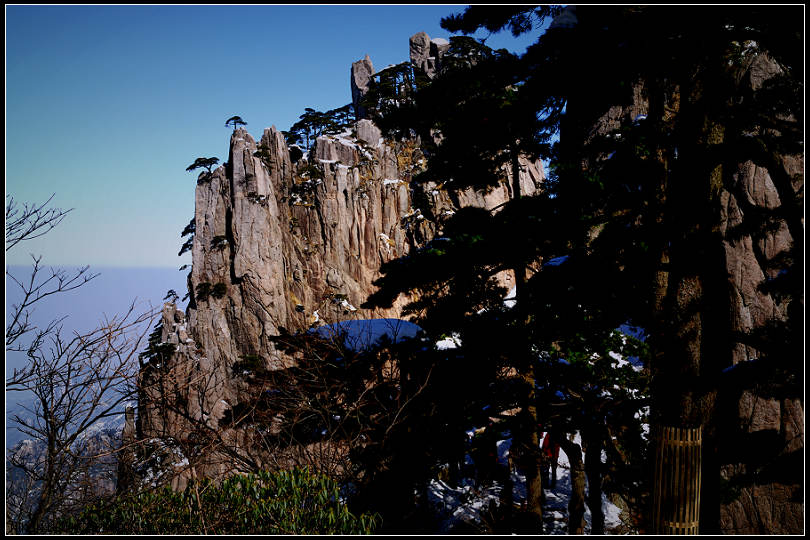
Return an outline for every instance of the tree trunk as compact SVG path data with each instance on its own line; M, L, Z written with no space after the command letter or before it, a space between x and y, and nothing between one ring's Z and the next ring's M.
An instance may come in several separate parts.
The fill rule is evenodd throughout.
M44 424L47 426L47 450L44 473L40 490L38 504L29 521L27 528L28 533L36 534L40 532L44 518L53 503L53 498L55 494L56 483L58 479L57 468L58 457L57 454L57 442L58 440L49 403L40 395L39 400L42 407Z
M27 527L28 534L37 534L42 532L41 529L45 517L52 504L56 479L56 474L55 470L56 462L56 457L53 452L49 450L47 460L45 473L40 491L39 500L36 509L31 517Z
M521 451L523 457L524 471L526 479L526 508L530 518L531 526L534 530L524 532L535 534L542 533L543 521L543 485L541 471L539 449L539 439L535 423L523 427L527 436L524 442ZM536 420L536 408L534 414L527 412L527 424Z
M651 391L657 424L686 428L704 426L712 416L717 383L716 376L724 364L729 307L723 296L727 285L720 239L717 207L723 183L723 163L711 152L725 139L725 126L712 120L710 88L687 81L680 85L680 96L673 136L679 155L665 156L663 150L659 152L664 178L662 182L665 204L661 208L670 242L667 248L668 283L660 290L665 296L661 299L656 295L653 318L656 322L654 345L656 352ZM706 477L711 485L715 484L720 471L707 471ZM707 488L706 493L713 507L718 506L712 495L717 489ZM663 489L662 478L656 477L654 489L656 493ZM685 487L677 483L667 488L676 492ZM672 493L662 493L662 497L670 497Z
M604 515L602 509L602 465L601 456L603 447L601 438L598 433L591 432L587 438L587 445L585 455L585 472L587 476L588 490L587 503L592 515L591 525L591 534L604 534Z
M507 463L504 476L502 480L502 488L499 500L499 504L501 508L500 514L503 520L503 532L512 533L514 502L513 483L511 474L512 472L512 462L511 455L507 457Z
M528 356L525 379L528 389L524 411L522 450L524 469L524 473L526 477L526 498L527 510L531 518L532 526L537 529L531 533L542 533L543 503L544 498L539 450L539 439L538 430L539 422L536 403L534 359ZM513 201L521 198L519 155L517 145L513 144L510 149L510 155L512 179L512 191ZM521 309L518 297L520 293L524 289L526 281L526 271L525 260L515 264L514 270L515 286L515 304L512 309ZM525 354L531 355L528 345Z
M572 491L568 506L568 534L579 535L584 534L585 494L585 487L586 481L581 449L580 445L570 441L561 434L555 434L556 440L559 442L561 450L565 453L568 458L570 469L570 475Z
M37 508L32 515L27 527L27 532L30 534L36 534L40 532L41 524L45 514L45 512L50 503L51 495L50 482L45 481L42 487Z

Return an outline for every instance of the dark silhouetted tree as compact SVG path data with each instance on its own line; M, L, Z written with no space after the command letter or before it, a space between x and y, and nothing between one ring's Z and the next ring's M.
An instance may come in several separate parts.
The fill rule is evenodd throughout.
M509 163L515 155L554 157L555 171L538 201L511 201L491 223L513 221L506 229L482 228L485 214L444 235L449 240L385 267L381 293L372 302L416 288L425 294L418 304L436 324L448 324L481 308L472 293L465 301L461 286L450 296L456 282L475 292L496 270L566 255L571 259L561 279L549 280L542 269L525 285L514 309L516 328L533 332L529 342L548 352L578 333L595 337L628 321L648 329L653 381L653 416L658 423L700 425L710 421L722 370L729 365L732 340L754 343L776 366L770 373L796 382L801 372L802 289L792 277L802 273L803 248L802 203L794 187L804 181L784 174L779 155L802 153L801 29L789 8L736 8L695 11L653 7L584 7L566 10L520 59L504 54L489 64L486 56L456 77L440 80L416 94L407 117L389 114L378 121L407 121L430 144L428 176L459 186L493 184L498 163ZM736 336L730 331L726 268L719 228L721 192L734 190L734 170L748 159L772 172L782 205L771 213L761 213L751 226L763 228L782 220L793 237L793 246L777 263L786 269L777 286L791 302L788 317L770 337ZM448 30L510 28L515 34L534 26L545 8L475 7L443 22ZM778 71L756 90L745 75L754 55L768 54ZM613 106L634 104L634 91L646 103L647 113L612 125L602 117ZM708 530L716 526L718 504L715 488L708 484L703 502ZM579 300L567 327L553 324L553 314L573 310L557 292L571 290ZM449 267L457 273L434 281L426 271ZM592 351L593 343L569 344L567 355ZM559 129L564 139L551 153L550 136ZM450 306L456 318L435 318ZM717 470L708 469L708 482L716 482ZM454 259L441 256L459 247Z
M244 126L248 124L239 116L233 116L227 119L225 123L225 127L233 126L235 131L239 126Z
M198 158L190 165L186 169L186 171L191 171L195 170L199 168L205 168L210 175L211 171L211 167L219 163L219 159L215 157L210 157L208 158Z

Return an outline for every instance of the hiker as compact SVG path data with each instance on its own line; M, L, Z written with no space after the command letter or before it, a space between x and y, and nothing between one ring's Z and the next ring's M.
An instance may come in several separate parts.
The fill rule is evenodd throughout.
M554 441L550 432L546 432L543 439L542 446L542 465L545 484L551 488L554 488L556 481L556 473L560 448L559 444ZM551 469L551 475L550 484L548 479L549 465Z

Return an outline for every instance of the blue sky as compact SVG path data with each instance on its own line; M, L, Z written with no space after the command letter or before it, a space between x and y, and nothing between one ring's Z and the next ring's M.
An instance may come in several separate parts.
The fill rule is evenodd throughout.
M22 202L42 202L55 192L54 206L74 209L59 227L43 238L20 245L7 254L7 264L29 264L29 253L42 254L44 264L119 267L177 267L190 261L190 253L178 258L181 231L193 215L195 175L184 170L198 156L216 156L225 161L230 130L224 127L225 119L236 114L248 121L248 131L256 137L270 124L286 130L308 106L323 110L350 102L349 73L351 63L369 54L377 69L408 59L408 36L424 30L432 37L450 37L439 25L441 17L464 10L462 6L10 6L6 8L6 192ZM520 52L537 38L537 33L516 39L507 33L491 37L487 44Z

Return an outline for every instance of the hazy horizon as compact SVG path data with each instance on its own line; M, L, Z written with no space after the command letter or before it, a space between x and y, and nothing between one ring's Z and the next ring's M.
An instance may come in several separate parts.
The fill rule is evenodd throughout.
M32 323L40 326L66 315L66 319L62 322L63 332L70 334L75 331L86 332L96 328L105 316L111 317L125 313L132 301L137 299L136 313L144 312L150 307L160 307L167 290L174 289L181 297L185 296L187 271L180 272L177 268L99 267L91 266L90 271L101 273L98 277L75 290L53 295L33 305ZM6 448L12 446L25 437L8 422L9 417L21 409L18 404L27 402L31 398L20 392L6 392ZM21 300L20 288L6 276L6 318L8 319L12 306ZM6 352L6 379L17 368L23 366L27 360L25 353ZM16 277L30 277L30 265L6 266L6 270ZM42 277L50 276L48 266L40 270ZM75 270L74 266L67 265L63 268L68 271ZM186 303L181 303L181 309L185 307ZM144 341L139 350L146 346Z

